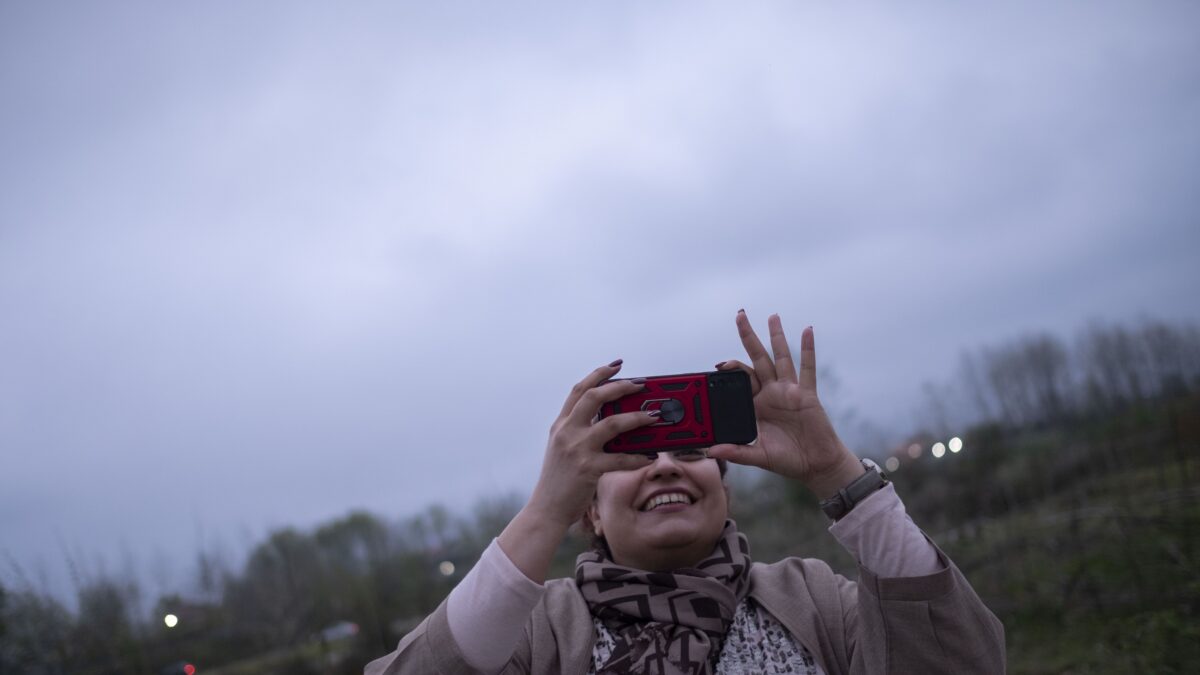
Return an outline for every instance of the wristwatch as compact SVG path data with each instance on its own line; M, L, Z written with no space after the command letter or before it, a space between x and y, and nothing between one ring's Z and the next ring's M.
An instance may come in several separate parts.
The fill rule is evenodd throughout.
M857 478L829 498L821 501L820 506L822 510L827 516L836 521L841 518L867 497L886 485L889 481L878 465L870 459L859 459L866 471L863 475Z

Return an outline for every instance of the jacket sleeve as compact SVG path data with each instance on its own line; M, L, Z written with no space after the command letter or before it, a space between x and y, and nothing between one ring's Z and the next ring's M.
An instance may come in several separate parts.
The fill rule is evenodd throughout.
M530 615L545 594L545 587L526 579L494 540L477 563L431 615L402 640L396 652L367 666L366 674L420 672L497 674L519 668L528 649Z
M464 657L450 630L447 612L447 602L443 601L432 614L402 638L396 650L367 664L363 675L487 675L471 666ZM501 675L514 675L530 672L530 646L527 631L509 661L500 671Z
M478 675L478 671L474 670L465 660L451 633L446 610L447 602L443 601L436 610L403 638L394 652L367 664L364 671L365 675L451 674Z
M846 610L843 617L852 673L911 673L996 674L1005 672L1005 639L1003 625L984 604L952 561L934 544L942 569L932 574L913 577L880 577L864 566L859 566L859 583L855 584L839 577L840 590Z

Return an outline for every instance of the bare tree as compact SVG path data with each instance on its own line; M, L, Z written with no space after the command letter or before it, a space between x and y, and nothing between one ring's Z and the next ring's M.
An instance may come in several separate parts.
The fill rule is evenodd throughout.
M1143 395L1142 381L1145 371L1133 339L1128 331L1122 326L1110 326L1094 323L1082 332L1077 341L1077 351L1091 404L1103 408L1110 408L1141 399Z
M930 419L931 429L936 436L943 437L949 435L951 426L947 403L948 386L939 386L927 381L922 384L922 399L926 413Z
M980 420L994 420L995 406L987 388L980 357L970 352L963 352L960 357L958 370L961 386L969 399L975 406L976 418Z
M1146 320L1136 334L1147 365L1147 374L1155 393L1179 394L1188 391L1194 383L1200 361L1200 333L1195 326L1173 326L1161 321Z
M1035 420L1040 421L1062 419L1069 410L1070 406L1068 398L1072 386L1069 355L1067 349L1060 340L1049 334L1041 334L1024 339L1019 346L1022 365L1020 372L1027 381L1026 386L1030 387L1035 407Z
M999 348L985 349L982 356L988 383L999 406L1003 418L1009 424L1015 426L1029 422L1035 415L1034 404L1022 374L1024 366L1019 351L1011 346L1004 346Z

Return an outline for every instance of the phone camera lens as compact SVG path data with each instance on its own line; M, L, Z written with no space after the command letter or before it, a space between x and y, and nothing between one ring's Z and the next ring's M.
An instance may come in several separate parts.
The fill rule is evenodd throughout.
M663 402L660 408L661 412L660 421L668 423L677 423L683 419L685 412L685 408L682 402L676 399L670 399Z

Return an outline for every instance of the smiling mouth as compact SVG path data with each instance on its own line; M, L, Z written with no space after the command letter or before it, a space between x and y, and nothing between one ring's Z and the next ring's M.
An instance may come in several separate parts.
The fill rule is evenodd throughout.
M675 505L684 506L692 504L693 500L688 494L681 492L671 492L657 495L649 499L645 502L640 510L643 512L648 512L662 507Z

